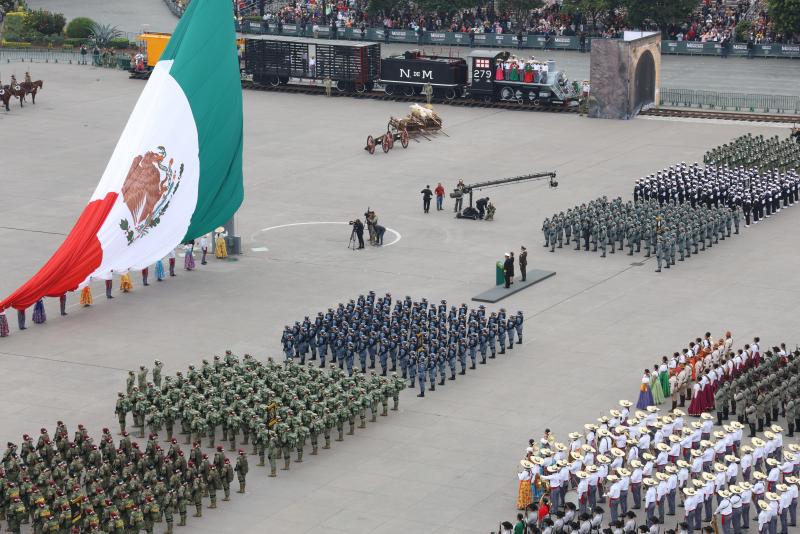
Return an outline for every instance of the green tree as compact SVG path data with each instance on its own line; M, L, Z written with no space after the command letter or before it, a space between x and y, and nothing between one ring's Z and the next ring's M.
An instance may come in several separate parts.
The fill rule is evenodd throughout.
M474 6L474 0L417 0L415 3L423 13L442 13L447 15L451 15L457 12Z
M381 13L388 14L395 10L399 10L406 5L405 0L370 0L368 10L371 15Z
M501 12L509 12L514 18L518 26L524 26L527 22L531 10L541 8L544 4L543 0L498 0L498 6Z
M69 22L66 28L65 33L68 38L90 38L92 27L97 23L88 17L76 17Z
M781 33L785 36L800 34L800 0L769 0L768 6L770 17L773 21L775 31Z
M616 7L617 2L614 0L564 0L562 9L571 14L582 14L587 21L591 20L591 28L597 29L597 21L603 16Z
M663 33L666 33L667 28L671 25L676 24L680 24L686 21L698 4L697 0L625 0L624 5L627 11L629 25L632 27L642 27L645 22L650 21L654 22Z
M58 13L54 13L44 10L39 9L28 12L26 18L26 25L31 32L35 32L44 35L56 35L61 34L66 23L65 15Z

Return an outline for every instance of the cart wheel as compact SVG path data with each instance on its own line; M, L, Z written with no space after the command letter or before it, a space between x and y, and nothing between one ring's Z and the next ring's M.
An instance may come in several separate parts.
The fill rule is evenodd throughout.
M402 130L400 136L400 138L401 144L404 149L408 147L409 141L409 135L407 131L408 130Z
M373 136L369 135L367 139L367 144L366 148L370 154L374 154L375 152L375 148L376 144L374 139Z
M384 152L386 153L392 148L391 139L391 134L388 133L383 136L382 143L381 142L382 146Z
M393 148L394 148L395 138L393 134L391 133L388 134L389 138L390 149Z

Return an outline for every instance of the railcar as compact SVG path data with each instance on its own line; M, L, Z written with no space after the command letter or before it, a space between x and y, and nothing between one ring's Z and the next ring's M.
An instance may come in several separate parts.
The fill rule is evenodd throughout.
M290 83L290 79L313 80L321 80L330 79L334 87L341 92L359 92L370 91L380 76L380 45L375 43L341 40L315 40L293 37L271 36L254 36L244 39L243 75L252 77L253 82L275 87Z

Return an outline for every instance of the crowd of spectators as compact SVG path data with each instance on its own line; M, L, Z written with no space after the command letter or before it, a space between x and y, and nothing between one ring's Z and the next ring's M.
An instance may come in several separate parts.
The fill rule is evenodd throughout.
M257 0L233 0L238 19L261 20L269 25L296 24L310 27L321 24L330 25L335 24L338 29L377 27L433 32L492 33L525 33L531 35L570 36L583 35L609 38L618 37L627 29L625 10L618 9L599 14L594 20L579 13L569 12L558 2L547 2L544 7L532 10L525 16L497 10L494 2L459 11L453 14L424 12L412 3L387 12L368 10L369 0L294 0L269 2L264 5L264 15ZM665 29L665 38L677 41L710 42L729 43L735 41L763 44L788 41L785 37L773 30L765 0L700 0L698 7L684 23L671 25ZM191 0L173 0L184 8ZM640 29L657 30L655 23Z

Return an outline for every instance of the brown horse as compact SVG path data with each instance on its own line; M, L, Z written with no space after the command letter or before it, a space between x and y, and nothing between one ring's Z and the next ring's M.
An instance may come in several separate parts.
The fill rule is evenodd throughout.
M35 104L35 99L37 92L43 88L43 80L37 80L30 82L23 82L19 85L24 92L23 97L23 101L25 95L30 94L32 99L32 103Z
M10 111L9 103L12 95L9 86L4 86L0 83L0 105L4 106L6 111Z

